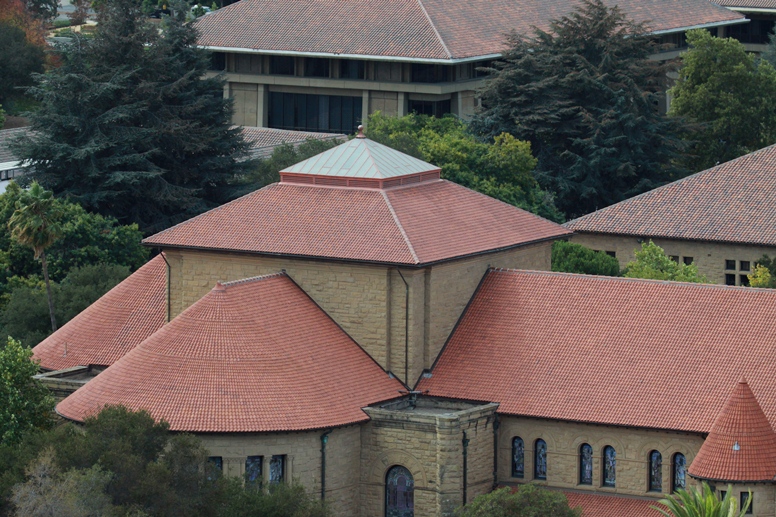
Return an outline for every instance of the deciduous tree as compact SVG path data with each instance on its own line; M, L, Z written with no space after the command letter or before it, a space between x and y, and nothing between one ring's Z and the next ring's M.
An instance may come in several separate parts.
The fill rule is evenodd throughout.
M11 96L22 94L18 87L33 85L33 74L43 72L45 56L42 47L31 42L23 29L14 25L9 21L0 21L0 78L0 103L6 102Z
M502 488L487 494L479 495L469 504L456 511L456 517L579 517L583 514L580 509L571 509L565 496L561 493L548 490L533 484L523 484L515 491L508 487Z
M706 277L699 274L697 267L694 263L689 265L675 261L666 255L663 249L651 241L643 243L641 250L635 253L636 260L626 265L624 276L631 278L636 278L701 283L707 282Z
M627 19L619 7L608 7L600 0L584 0L573 13L551 22L547 31L535 29L533 35L511 34L506 41L508 49L489 71L492 77L481 93L484 108L472 121L473 132L492 139L505 132L528 142L539 161L534 173L542 187L555 193L557 206L570 218L591 212L650 189L684 173L673 165L683 146L676 134L677 122L660 114L657 108L670 63L648 59L657 49L649 37L647 25Z
M576 243L564 241L558 241L553 243L552 252L552 271L585 274L612 276L619 276L620 272L619 263L617 259L601 251L596 251Z

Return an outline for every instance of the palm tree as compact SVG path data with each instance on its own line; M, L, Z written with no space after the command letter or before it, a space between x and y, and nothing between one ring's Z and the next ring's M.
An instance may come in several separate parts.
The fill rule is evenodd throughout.
M9 220L8 224L12 237L21 245L32 248L35 259L40 259L46 287L52 330L56 331L57 327L46 259L45 250L59 238L60 234L59 220L62 212L59 204L51 192L44 189L37 182L33 182L29 190L23 191L15 205L16 210Z
M660 500L661 504L668 508L668 512L655 506L651 507L666 517L744 517L749 507L751 499L751 491L744 507L739 510L736 498L732 497L732 487L728 486L725 496L720 499L705 481L701 489L693 488L686 490L679 489L675 494Z

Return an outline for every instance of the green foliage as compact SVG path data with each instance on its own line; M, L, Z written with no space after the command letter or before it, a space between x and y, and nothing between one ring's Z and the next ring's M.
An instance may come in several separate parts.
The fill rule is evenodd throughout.
M51 334L51 329L46 323L48 312L46 294L42 283L35 277L25 279L21 277L12 277L9 281L8 292L0 302L3 308L0 314L0 324L3 333L12 336L27 346L34 346ZM61 283L52 285L56 320L63 325L84 310L130 274L128 267L114 264L96 264L73 268Z
M88 210L118 219L122 224L137 223L143 232L155 232L223 203L231 198L230 183L251 165L242 160L247 149L240 130L231 126L231 103L223 98L224 77L205 78L209 65L208 53L196 45L196 28L185 20L187 7L174 9L174 15L164 19L160 30L143 16L139 2L107 2L97 10L100 22L92 39L74 35L72 42L56 47L62 65L36 77L36 84L28 93L40 101L40 109L30 115L33 137L17 141L15 149L20 158L27 159L34 168L34 177L58 196L71 198Z
M627 264L624 273L624 277L700 283L707 283L706 277L699 274L696 264L687 265L673 260L665 254L663 249L651 241L642 244L642 249L635 253L636 260Z
M528 142L518 140L508 134L498 134L492 143L482 142L469 133L465 123L453 117L436 118L423 115L412 114L399 118L384 116L380 112L370 115L367 127L367 137L405 153L437 165L442 169L442 176L449 180L554 221L563 222L563 217L554 206L552 196L541 190L531 174L536 162Z
M45 56L42 48L29 42L23 30L8 23L0 22L0 76L2 80L0 84L0 103L4 103L12 96L19 93L16 88L33 84L33 73L42 73L43 69Z
M565 496L561 493L548 490L533 484L523 484L514 493L510 487L502 488L489 493L477 496L472 502L456 511L456 517L579 517L583 514L580 509L571 509Z
M732 38L723 39L714 37L706 30L699 29L686 32L690 49L681 57L683 65L679 72L679 78L671 91L673 98L670 110L671 115L684 117L695 124L686 136L695 140L688 166L694 171L702 170L738 157L776 142L776 69L765 60L759 60L745 51L744 45Z
M748 275L749 283L750 287L769 288L776 288L776 259L772 259L766 254L761 257L756 264L752 274Z
M2 107L1 103L0 106L0 128L1 130L4 126L5 122L5 116L6 114Z
M325 505L308 494L303 487L299 485L275 484L266 489L254 486L244 486L242 480L234 478L225 481L227 485L227 497L228 503L219 513L219 517L251 517L255 516L300 517L326 517L330 514Z
M32 361L32 351L13 339L8 339L7 344L0 349L0 445L16 445L29 430L50 427L54 401L47 389L32 377L38 373L38 365Z
M725 496L722 500L712 491L708 484L704 482L701 489L691 487L686 490L679 489L677 493L660 500L661 505L667 506L668 511L657 507L651 507L666 517L744 517L751 501L751 491L746 505L739 510L736 499L733 495L732 487L728 486Z
M600 251L595 251L579 244L566 241L556 241L552 247L552 271L595 275L616 276L620 275L619 263L617 259L608 255L604 252Z
M627 19L619 7L608 8L601 0L585 0L573 13L551 22L549 31L535 29L532 36L511 33L507 41L508 49L490 71L492 77L481 93L484 109L472 120L472 132L491 139L505 132L528 142L539 161L534 174L543 188L555 193L557 206L570 218L591 212L653 188L684 173L672 165L684 146L676 136L677 121L661 115L656 108L670 63L648 59L656 50L645 25Z
M26 6L28 11L37 19L47 23L52 20L57 16L57 10L59 2L58 0L26 0Z

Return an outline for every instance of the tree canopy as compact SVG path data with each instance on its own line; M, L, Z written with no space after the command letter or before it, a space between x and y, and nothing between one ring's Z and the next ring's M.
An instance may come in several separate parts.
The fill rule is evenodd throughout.
M676 135L677 121L662 115L656 110L671 63L648 59L657 49L648 35L647 25L628 20L619 7L608 7L600 0L584 0L573 13L551 22L548 32L536 28L531 36L513 33L507 39L508 49L489 71L492 77L482 91L483 108L472 120L472 131L491 139L505 132L529 143L539 162L534 173L542 188L555 193L557 206L571 219L653 188L684 173L673 165L684 145Z
M601 251L595 251L580 244L566 241L556 241L552 247L552 271L595 275L616 276L620 275L619 263L617 259Z
M670 90L673 97L669 113L675 116L684 117L695 124L689 127L685 137L694 141L687 165L695 172L738 157L776 142L776 69L769 63L746 52L743 44L732 38L716 38L706 30L698 29L687 32L687 39L690 49L681 57L682 65L676 85Z
M755 265L754 269L749 276L748 274L749 286L761 288L776 288L776 259L772 259L766 254L759 259Z
M565 496L561 493L548 490L534 484L523 484L515 491L508 487L502 488L486 494L479 495L469 504L456 511L456 517L578 517L582 515L581 509L571 509Z
M531 174L536 162L529 143L518 140L508 134L498 134L492 143L486 143L479 140L470 133L465 123L453 117L436 118L423 115L411 114L400 118L384 116L379 112L370 116L367 127L367 137L418 158L438 165L442 170L442 177L449 180L554 221L563 222L563 215L555 208L551 194L541 189Z
M176 9L173 16L165 16L160 30L143 16L138 2L107 2L100 10L100 22L93 39L74 34L71 42L55 47L62 65L36 77L36 84L27 91L40 102L40 108L30 115L33 132L31 137L16 141L15 151L34 168L33 177L58 196L71 198L88 210L116 218L123 224L137 223L143 232L155 232L223 203L231 198L230 183L250 165L243 160L247 146L239 129L231 126L231 102L223 98L224 76L205 77L209 64L209 54L196 46L196 32L192 24L186 23L187 8Z
M0 83L0 103L6 103L13 95L20 95L19 87L33 85L33 73L42 73L45 59L44 49L39 45L32 43L23 29L14 25L9 21L0 21L0 75L3 79Z
M707 278L699 273L697 267L694 263L688 265L674 260L667 256L662 248L651 241L643 243L641 250L635 253L636 260L627 264L624 273L624 277L700 283L707 283Z

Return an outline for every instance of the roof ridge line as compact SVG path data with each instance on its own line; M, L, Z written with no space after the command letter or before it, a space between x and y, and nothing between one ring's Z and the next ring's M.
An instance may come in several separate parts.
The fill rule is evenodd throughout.
M216 285L220 285L223 287L229 287L235 285L268 279L273 277L288 276L284 269L283 271L276 273L270 273L270 274L254 276L227 282L222 282L218 281Z
M416 0L419 6L429 22L431 27L434 32L447 55L449 59L453 59L452 53L450 51L441 35L437 29L434 23L423 4L422 0Z
M372 141L367 138L359 138L364 141L363 146L366 152L368 157L371 161L375 168L377 173L377 179L381 180L385 180L387 178L384 178L377 162L377 161L371 152L368 142Z
M380 192L385 201L388 208L409 250L416 264L421 263L407 235L405 230L398 217L385 191L380 190Z

